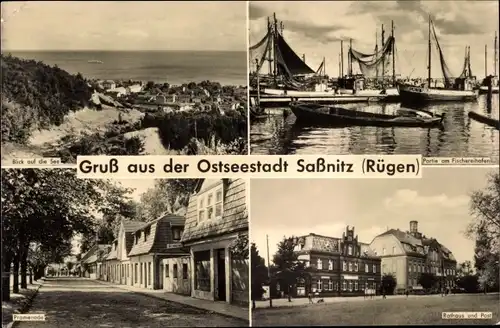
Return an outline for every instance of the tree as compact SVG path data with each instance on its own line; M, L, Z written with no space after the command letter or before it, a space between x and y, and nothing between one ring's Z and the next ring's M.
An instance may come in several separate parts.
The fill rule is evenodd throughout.
M469 234L474 236L476 240L474 263L476 270L478 274L479 282L483 290L494 290L498 289L500 284L499 279L500 237L500 173L492 173L488 178L487 186L482 190L476 190L471 194L470 207L471 213L475 218L469 227Z
M473 266L471 262L472 261L464 261L464 262L459 264L457 272L457 277L461 277L471 275L473 274Z
M470 274L459 277L456 282L457 287L462 288L468 293L476 293L478 290L479 285L478 276L476 275L475 275Z
M418 284L419 284L426 290L428 290L435 286L435 285L437 282L438 281L436 277L433 273L424 272L422 273L421 273L418 279Z
M386 295L393 295L394 291L395 288L397 284L397 280L395 276L387 273L382 276L381 285L381 291Z
M252 278L251 286L251 290L252 308L255 309L255 301L261 299L265 291L262 286L268 281L268 271L265 262L264 258L261 257L255 244L253 242L251 245L251 280Z
M273 262L276 269L276 277L280 283L281 287L285 284L289 302L291 302L291 287L296 284L298 278L303 277L308 274L303 262L299 261L297 253L295 253L295 249L297 242L297 238L293 236L291 237L285 237L282 241L278 243L278 249L276 253L273 257Z

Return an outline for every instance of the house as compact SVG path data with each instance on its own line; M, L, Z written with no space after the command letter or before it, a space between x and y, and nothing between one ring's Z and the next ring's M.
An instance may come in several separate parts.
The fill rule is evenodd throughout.
M246 181L242 179L199 179L194 192L190 198L187 212L186 223L182 239L182 244L190 249L190 261L191 297L230 303L238 303L247 304L249 299L248 276L248 259L236 255L233 251L235 244L242 240L248 240L248 219L246 203Z
M347 226L341 238L324 236L311 233L307 236L299 237L295 251L299 260L303 261L310 270L310 280L300 279L292 292L296 296L305 296L312 292L326 297L331 296L349 296L364 295L366 290L378 291L381 281L380 268L380 259L369 249L369 245L358 241L358 237L354 232L354 227Z
M114 89L116 88L116 83L112 80L107 80L100 83L105 90Z
M120 264L118 275L118 280L120 284L128 285L132 285L131 267L130 260L128 255L132 248L134 241L134 234L136 230L144 225L144 222L138 221L126 220L122 220L119 228L117 242L118 240L116 257Z
M456 261L451 251L442 245L435 239L426 237L418 231L418 221L410 221L410 230L405 232L398 229L391 229L375 237L369 247L381 258L382 274L391 274L395 276L397 283L396 292L402 292L408 289L422 289L418 281L421 273L430 273L437 277L440 287L454 287L456 275Z
M143 90L143 86L140 84L133 84L135 85L131 85L126 88L128 94L134 93L138 93L142 91Z
M124 96L128 94L127 88L123 87L115 87L117 88L113 88L106 91L106 94L110 94L116 96L114 97L119 97Z
M110 250L104 261L104 268L105 272L104 276L105 280L111 282L115 283L119 283L119 267L120 263L117 256L118 244L118 239L116 239L112 242Z
M80 262L81 262L82 271L82 276L92 279L98 279L98 264L102 259L103 254L107 251L109 245L101 244L96 244L90 248L86 253L82 255Z
M187 250L183 249L182 245L180 241L184 226L185 218L174 214L167 214L156 220L146 223L134 232L133 244L128 256L130 259L132 274L132 285L150 289L161 289L174 290L172 284L178 284L177 280L173 281L169 279L173 264L183 262L169 261L163 261L167 259L180 257L184 257L189 254Z

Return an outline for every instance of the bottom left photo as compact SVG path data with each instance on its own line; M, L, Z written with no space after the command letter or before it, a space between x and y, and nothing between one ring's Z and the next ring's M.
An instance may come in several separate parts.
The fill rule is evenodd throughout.
M77 178L74 169L2 169L2 327L9 327L14 323L19 327L204 327L233 327L249 326L249 266L247 194L248 180L242 179L87 180Z

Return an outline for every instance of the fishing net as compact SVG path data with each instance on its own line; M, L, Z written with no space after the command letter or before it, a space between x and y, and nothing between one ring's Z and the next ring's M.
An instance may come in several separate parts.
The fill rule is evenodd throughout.
M387 40L381 50L376 50L374 53L370 54L363 53L351 48L349 52L352 63L357 63L362 74L367 78L378 78L383 76L387 76L387 74L390 70L391 65L393 56L393 49L394 39L391 35Z
M259 71L261 74L265 73L269 74L271 72L263 72L264 68L262 67L265 61L268 54L269 50L272 46L272 40L271 33L268 31L264 37L255 45L249 48L249 64L250 72L254 73Z

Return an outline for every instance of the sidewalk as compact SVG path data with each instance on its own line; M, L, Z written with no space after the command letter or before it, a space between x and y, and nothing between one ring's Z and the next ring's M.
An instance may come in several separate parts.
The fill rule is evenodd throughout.
M318 299L323 299L324 303L343 303L352 302L367 301L382 300L384 296L378 295L372 298L363 296L341 297L316 297L313 302L316 303ZM274 308L300 306L304 306L309 304L309 300L307 297L297 298L292 298L292 302L288 302L288 300L285 296L285 298L273 299L272 302ZM264 301L256 301L256 309L269 308L269 299ZM442 297L441 294L428 294L424 295L409 295L408 298L411 299L415 298L434 297ZM386 299L407 299L406 295L388 295ZM481 293L473 293L471 294L449 294L443 297L452 297L460 295L484 295ZM487 293L490 294L498 294L496 293Z
M18 295L11 292L10 297L10 302L2 301L2 328L10 328L14 325L13 318L13 314L18 314L23 313L27 311L31 305L39 290L43 285L46 279L42 278L32 284L28 284L27 289L20 289Z
M163 290L152 290L126 285L117 284L99 280L92 280L104 285L107 285L126 290L136 293L182 304L196 308L208 311L227 316L249 321L249 308L246 308L226 303L193 298L189 296L180 295L166 292Z

